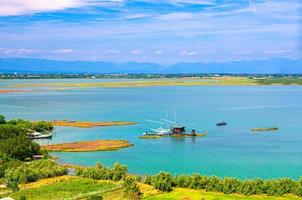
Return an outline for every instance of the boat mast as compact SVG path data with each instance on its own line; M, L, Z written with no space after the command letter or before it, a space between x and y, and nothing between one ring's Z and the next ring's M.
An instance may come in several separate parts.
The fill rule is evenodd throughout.
M166 123L165 124L167 129L168 127L168 122L167 124L168 117L168 113L166 109Z
M177 123L176 120L177 120L176 117L176 108L174 111L174 117L175 125Z

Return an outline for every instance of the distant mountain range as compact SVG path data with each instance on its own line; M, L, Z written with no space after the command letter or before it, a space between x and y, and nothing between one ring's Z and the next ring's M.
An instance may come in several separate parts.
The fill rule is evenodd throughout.
M257 73L261 74L265 73L296 74L302 74L302 59L295 60L275 58L275 59L264 60L242 61L226 62L222 63L214 62L205 63L201 62L189 63L183 62L168 66L164 66L154 63L144 62L140 63L136 62L130 62L122 64L117 64L113 62L95 61L58 61L42 59L18 58L0 58L0 73L15 73L13 72L24 73L235 73L233 74L240 73Z

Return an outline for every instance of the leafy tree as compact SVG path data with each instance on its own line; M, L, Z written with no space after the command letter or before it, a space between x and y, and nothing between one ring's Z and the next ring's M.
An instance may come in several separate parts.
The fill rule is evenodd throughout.
M168 192L172 191L172 177L169 173L163 172L158 173L160 174L155 175L152 179L152 185L155 186L153 187L162 191Z
M137 182L135 178L130 176L126 176L123 180L123 190L126 197L132 200L137 200L141 198L141 193L137 185Z
M38 161L33 161L29 164L25 164L23 163L19 166L15 168L7 169L5 172L5 177L7 185L11 185L11 183L15 183L16 182L17 184L22 183L33 182L43 178L47 178L64 175L68 174L66 168L57 165L57 163L50 160L36 160Z
M207 182L205 188L208 191L221 192L221 181L218 177L214 176L210 176L208 177L207 178Z
M239 187L241 183L238 179L226 177L226 178L223 179L221 185L222 185L221 189L222 187L222 192L226 194L237 193L235 192L239 191Z
M9 124L4 124L0 125L0 141L14 137L22 135L26 136L26 133L27 131L17 126Z
M33 155L41 153L40 152L40 146L36 143L30 140L25 136L23 135L19 135L21 136L12 137L5 140L0 140L0 151L8 155L9 157L20 160L24 160L27 158L31 158Z
M5 117L2 115L0 115L0 124L5 124L6 122Z
M173 182L173 186L178 187L186 188L190 188L191 180L191 176L184 175L181 175L174 177Z
M113 167L113 175L112 180L117 181L121 180L122 179L126 176L127 172L127 167L118 163L115 163Z
M95 167L80 167L76 168L76 175L79 176L87 178L90 178L98 180L111 180L118 181L122 179L126 176L127 172L127 167L123 165L121 165L117 163L114 164L113 168L108 168L103 165L99 163L97 163Z
M151 185L152 183L152 176L148 175L145 175L144 179L144 183Z

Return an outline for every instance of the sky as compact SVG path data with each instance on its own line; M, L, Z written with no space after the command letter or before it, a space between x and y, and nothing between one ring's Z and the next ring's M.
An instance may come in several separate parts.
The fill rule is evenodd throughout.
M118 63L133 61L140 62L152 62L162 64L173 64L179 62L222 62L279 58L302 59L302 0L296 0L53 0L49 1L43 0L0 0L0 58L38 58L56 60L63 60L112 61Z

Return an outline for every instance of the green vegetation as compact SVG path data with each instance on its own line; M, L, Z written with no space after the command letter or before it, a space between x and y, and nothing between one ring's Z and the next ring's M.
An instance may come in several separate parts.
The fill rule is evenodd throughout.
M36 181L40 179L53 177L57 176L61 176L67 174L67 169L63 167L57 165L57 163L53 161L45 159L41 160L33 161L28 164L23 163L19 166L14 168L8 169L5 172L5 178L9 187L13 182L13 184L17 183L18 184L23 183L32 182Z
M4 116L0 116L0 178L14 192L18 191L20 183L32 182L44 178L59 176L66 174L67 170L63 167L58 166L54 161L47 160L32 161L33 156L33 155L42 154L47 158L47 151L41 150L39 145L28 138L27 135L30 131L38 131L42 132L51 130L54 128L50 123L42 121L38 122L31 122L24 120L19 119L15 120L6 121ZM31 161L33 162L27 163L25 161Z
M159 174L152 176L148 176L144 179L146 184L151 184L153 187L162 191L171 191L172 187L176 187L194 189L198 190L203 189L207 191L224 193L225 194L230 194L234 193L246 195L258 195L281 196L290 193L298 196L302 196L302 177L299 182L288 178L284 178L272 180L264 180L260 179L248 180L238 180L240 179L226 177L222 179L218 177L214 176L203 176L199 174L173 176L169 174L164 172L160 172Z
M292 76L281 77L275 76L277 77L263 77L256 79L257 84L262 85L271 85L275 84L282 85L291 85L293 84L298 85L302 85L302 77Z
M11 197L18 199L39 199L43 200L58 199L115 199L129 199L133 200L142 198L145 199L200 199L244 199L256 200L262 198L274 200L292 199L294 200L302 197L302 177L298 182L289 178L285 178L270 180L255 179L251 180L242 180L228 177L222 178L214 176L203 176L199 174L185 175L180 175L174 176L166 172L161 172L155 175L149 176L131 176L127 175L128 170L126 166L117 163L110 167L97 163L95 167L86 167L74 166L76 176L61 176L67 174L66 168L58 165L53 161L47 159L37 160L32 159L33 155L44 153L47 157L47 152L43 152L40 148L40 146L27 138L28 128L36 130L52 130L52 126L45 122L31 122L23 120L16 120L6 121L4 117L0 115L0 182L5 183L10 188L5 188L4 191L0 188L0 197L4 195L7 196L8 192L12 191ZM28 183L37 181L37 186L27 188L26 185L36 184L34 183ZM43 180L49 180L46 178L52 179L47 184L43 184ZM144 192L144 187L149 189Z
M256 85L256 82L252 79L244 77L238 77L224 76L222 77L215 77L195 78L171 79L149 79L133 80L129 80L121 82L87 82L75 83L77 82L67 83L65 82L61 83L59 82L49 83L17 84L11 85L11 87L16 88L27 88L46 87L49 89L57 89L64 88L62 89L70 88L68 89L75 88L89 88L93 87L93 88L97 87L106 88L113 88L136 87L148 87L171 86L198 86L221 85Z
M113 166L113 168L107 167L99 163L97 163L95 167L77 167L76 170L76 175L81 177L90 178L98 180L110 180L117 181L122 180L125 176L126 178L127 171L127 167L123 165L116 163Z
M23 161L27 159L31 159L33 155L46 153L42 150L41 150L39 145L31 140L27 138L27 134L33 131L41 131L39 132L49 131L53 129L52 123L42 121L36 122L32 122L25 120L20 119L14 120L6 121L4 117L0 115L0 163L7 162L13 160L18 160ZM0 179L3 172L0 166Z
M74 179L64 180L57 182L53 184L41 186L41 187L24 190L20 190L20 191L9 196L17 200L22 196L25 196L29 200L68 200L66 199L73 200L80 199L84 200L93 199L100 199L103 193L114 190L120 187L118 184L111 182L99 182L95 180L84 178L76 178Z
M128 198L132 200L136 200L140 199L142 194L141 193L138 186L137 187L137 182L135 178L130 176L126 176L123 180L123 190L126 198Z
M160 172L160 173L154 176L150 179L148 180L147 178L147 183L152 185L154 188L165 192L169 192L172 191L172 183L173 177L168 173L164 172Z
M271 128L254 128L250 130L252 131L276 131L279 129L277 127L273 127Z
M27 120L19 119L15 119L8 121L7 124L14 125L20 128L20 129L24 129L27 132L35 131L43 133L43 132L52 131L54 128L51 122L41 121L31 122Z

